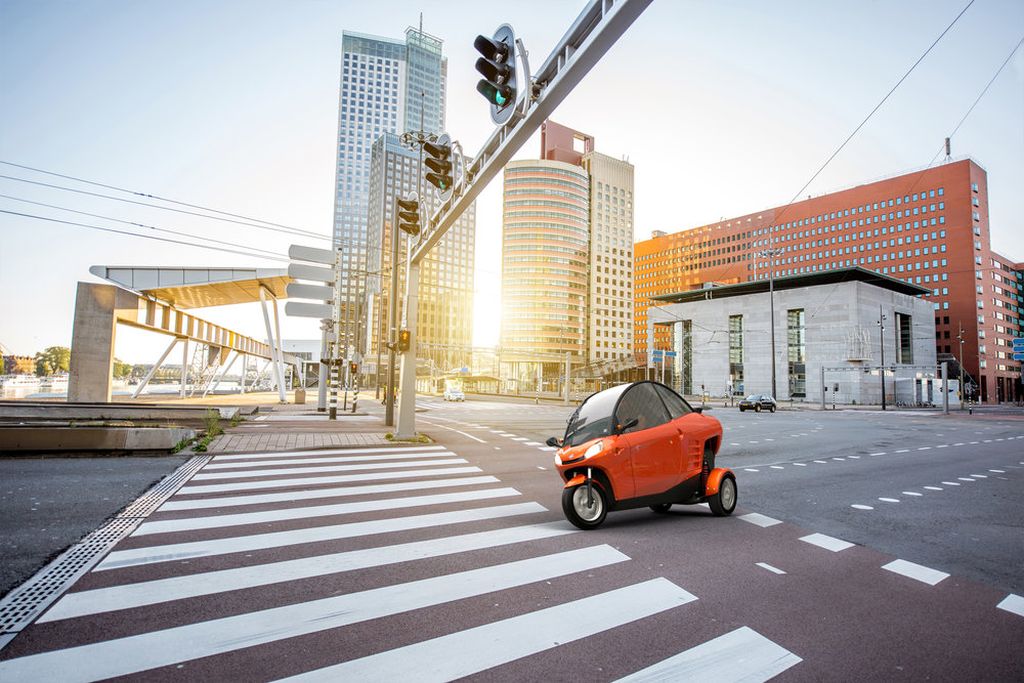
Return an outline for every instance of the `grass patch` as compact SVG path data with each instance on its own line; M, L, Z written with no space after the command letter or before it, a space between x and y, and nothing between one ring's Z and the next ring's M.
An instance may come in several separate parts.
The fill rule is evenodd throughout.
M385 434L385 439L397 443L433 443L431 439L425 435L419 434L411 438L405 439L399 439L391 432Z

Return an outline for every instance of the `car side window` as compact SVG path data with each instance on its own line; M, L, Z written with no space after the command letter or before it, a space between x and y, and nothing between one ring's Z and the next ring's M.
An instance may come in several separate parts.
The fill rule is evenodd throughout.
M638 421L636 425L624 431L624 433L631 433L654 427L669 422L669 414L662 400L651 383L639 383L628 390L622 397L616 410L616 424L624 424L635 418Z
M674 392L666 387L659 385L655 385L657 392L664 401L668 409L671 419L676 419L693 411L686 402Z

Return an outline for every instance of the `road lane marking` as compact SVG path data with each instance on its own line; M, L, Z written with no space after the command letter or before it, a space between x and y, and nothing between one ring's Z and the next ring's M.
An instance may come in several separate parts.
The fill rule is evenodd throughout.
M820 464L827 464L827 461L823 460L814 460L813 462Z
M755 565L779 575L785 575L786 572L771 565L763 562L759 562Z
M1024 616L1024 597L1013 594L1010 594L997 605L997 608L1010 612L1019 616Z
M858 504L852 504L851 507L855 509L862 510L874 510L874 507L868 505Z
M949 447L949 444L943 444L936 446L936 448L945 448Z
M156 534L271 523L388 510L398 510L409 508L517 496L522 495L515 488L486 489L420 496L410 496L308 507L286 508L273 510L144 522L130 536L137 537Z
M897 453L904 453L909 452L909 449L900 449L893 452Z
M968 443L970 444L968 445L975 445L979 444L979 441L972 441Z
M908 491L903 491L902 494L916 497L920 497L924 495L918 492Z
M637 683L655 681L727 680L732 681L766 681L801 662L802 659L748 627L745 626L697 646L617 681L617 683Z
M739 446L742 444L735 442L730 442L729 446Z
M805 463L792 463L794 466L805 467L808 465Z
M159 512L200 509L217 509L227 507L273 503L289 502L303 500L399 492L404 491L466 486L482 484L499 483L498 478L491 476L479 476L425 481L404 482L391 484L339 487L277 493L221 497L187 500L170 499L159 508Z
M336 484L353 482L425 477L473 473L481 473L481 469L474 466L466 466L410 471L393 471L329 476L275 479L266 481L247 481L222 484L196 485L183 486L175 496L175 498L182 495L257 490L327 484Z
M459 458L445 458L436 460L424 460L352 464L329 466L281 468L266 470L252 470L233 472L199 473L192 477L192 481L210 481L241 478L278 477L285 477L289 475L301 475L319 473L331 473L361 471L377 469L387 469L427 467L442 465L448 465L467 464L466 460Z
M773 465L768 466L773 469L784 469L784 467L783 466Z
M923 446L916 449L919 451L931 450L932 447L930 446Z
M956 442L958 443L954 443L953 446L958 447L956 446L961 446L966 445L962 442Z
M386 453L415 453L444 450L448 450L446 446L438 445L422 445L424 446L406 447L351 448L342 448L296 451L222 455L216 455L213 462L220 463L229 461L250 460L258 460L275 458L292 457L321 456L334 454L343 455L360 455Z
M914 579L932 586L949 577L950 574L936 570L914 563L901 559L897 559L883 566L882 569Z
M11 659L0 662L0 677L9 680L92 680L126 675L313 633L538 582L627 561L628 557L606 544L363 591L257 611Z
M215 461L204 466L201 471L217 470L222 472L227 471L246 471L251 470L255 467L288 466L320 464L334 464L366 462L370 463L409 459L413 454L405 453L401 454L385 454L341 457L337 456L329 457L306 458L301 460L293 459L268 460L251 463L232 462L220 463ZM429 453L416 453L415 458L433 458L454 457L456 453L446 450L442 450Z
M975 478L982 479L988 478L987 475L981 474L971 474L970 476Z
M648 581L390 650L283 679L294 683L348 681L454 680L468 676L630 623L696 600L693 595L663 577ZM586 613L587 619L576 618Z
M950 486L960 486L961 484L957 482L945 481L941 482L945 485Z
M989 472L1003 474L1001 473L1005 473L1005 470L995 469L990 469Z
M880 497L877 499L884 502L893 503L898 503L901 502L897 499L885 497Z
M886 455L887 453L883 451L884 452L877 452L869 454L871 456L877 456Z
M974 482L975 480L969 477L958 477L958 480L963 481L965 481Z
M445 425L441 425L424 420L423 419L423 423L431 426L446 429L457 433L468 438L481 443L487 443L486 441L468 433Z
M755 468L745 468L744 472L745 471L750 472L759 472L759 470Z
M751 444L758 444L759 442L760 441L752 440L748 442Z
M749 513L738 517L742 520L758 526L764 528L783 523L779 520L759 513Z
M930 490L936 491L940 491L944 490L940 487L934 486L924 486L923 488Z
M764 441L768 442L772 442L775 440L771 438L765 438Z
M96 566L95 571L242 552L358 537L369 535L426 528L456 523L470 522L543 512L547 509L535 502L524 503L367 521L207 540L167 544L113 551Z
M858 455L851 455L846 457L853 459L859 459L862 457Z
M177 600L346 572L554 537L574 533L574 529L558 522L499 529L395 545L371 548L264 564L173 577L70 593L63 597L37 621L46 622L144 606Z
M819 533L815 533L798 539L805 542L834 552L839 552L851 547L855 544Z
M524 442L528 441L528 439L524 437L513 437L512 440L515 441L520 442Z
M544 444L534 441L527 441L523 444L527 446L536 447L543 446Z
M837 461L845 461L845 458L839 457L833 457L832 460Z

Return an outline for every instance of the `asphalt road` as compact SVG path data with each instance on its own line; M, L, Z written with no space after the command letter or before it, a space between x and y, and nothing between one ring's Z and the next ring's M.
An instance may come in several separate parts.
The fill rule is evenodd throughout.
M89 680L106 677L275 679L303 674L317 680L427 679L532 680L617 680L660 666L662 679L779 680L867 679L1020 680L1024 677L1024 611L1021 593L1021 479L1024 475L1024 422L1008 419L800 412L754 415L716 409L726 428L718 463L736 469L741 503L733 517L715 519L704 506L677 507L662 516L643 509L613 513L599 530L578 533L561 517L559 481L543 439L563 427L568 408L473 400L460 406L426 398L417 422L440 444L391 451L217 457L0 654L0 680Z

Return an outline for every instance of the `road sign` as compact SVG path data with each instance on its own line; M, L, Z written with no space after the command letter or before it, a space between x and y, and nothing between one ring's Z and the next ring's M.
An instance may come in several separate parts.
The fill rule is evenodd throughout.
M661 358L663 353L663 351L659 350L653 350L651 355L655 358Z
M297 245L290 245L288 254L290 259L300 261L304 261L334 266L336 262L336 255L334 251Z
M290 316L314 318L319 319L333 319L333 306L326 304L306 302L290 301L285 303L285 313Z
M1013 350L1015 352L1024 352L1024 337L1019 337L1012 340Z
M1013 355L1013 360L1018 361L1024 361L1024 352L1014 352Z
M320 301L329 302L333 301L334 291L333 287L319 285L295 283L290 283L285 287L288 298L309 299Z
M297 279L333 284L335 276L333 268L327 268L299 263L290 263L287 270L288 276Z
M673 351L667 351L669 352L665 352L665 356L668 357L676 357L677 353Z

